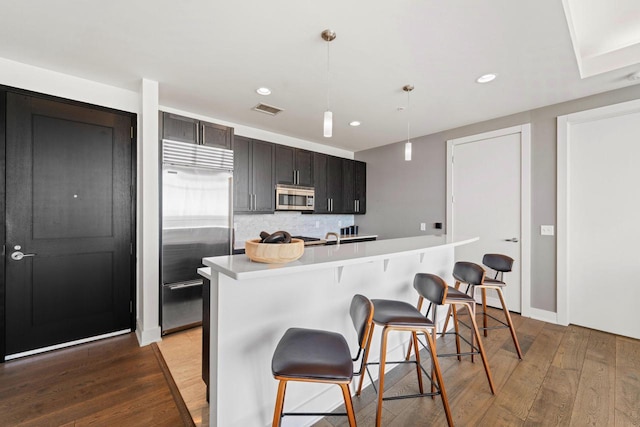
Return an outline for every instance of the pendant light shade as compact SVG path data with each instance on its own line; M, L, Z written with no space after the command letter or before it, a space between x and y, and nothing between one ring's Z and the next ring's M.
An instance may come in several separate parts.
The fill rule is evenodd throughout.
M408 140L405 144L405 161L411 161L412 159L412 143L409 141Z
M324 130L323 135L328 138L332 137L332 112L328 110L324 112Z
M323 128L323 135L328 138L332 137L332 113L330 110L330 92L329 94L330 86L330 65L329 46L330 42L336 38L336 33L329 29L322 31L321 35L322 39L327 42L327 109L324 113Z
M410 140L410 93L415 87L411 85L406 85L402 88L407 94L407 140L405 144L405 161L412 161L412 144Z

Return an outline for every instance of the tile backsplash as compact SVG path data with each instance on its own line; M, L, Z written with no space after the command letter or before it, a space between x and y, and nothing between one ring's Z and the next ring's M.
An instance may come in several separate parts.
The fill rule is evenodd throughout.
M280 230L288 231L292 235L299 235L303 236L324 238L327 232L339 232L341 227L354 225L354 215L329 215L303 214L299 212L276 212L275 214L255 215L235 215L234 218L236 246L243 247L246 240L258 238L261 231L266 231L270 233Z

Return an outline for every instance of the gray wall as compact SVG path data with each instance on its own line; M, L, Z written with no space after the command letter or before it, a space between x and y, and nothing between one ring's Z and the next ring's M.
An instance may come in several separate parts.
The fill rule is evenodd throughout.
M539 236L540 224L556 224L556 120L558 116L632 100L640 98L640 84L621 89L491 120L412 139L413 145L413 161L404 162L404 141L355 153L355 159L367 162L367 215L355 217L356 223L367 230L375 230L380 239L441 233L432 226L436 222L446 222L446 141L453 139L527 123L531 123L532 147L532 213L531 304L533 308L556 312L556 238L548 236ZM427 223L427 231L421 232L418 225L422 222Z

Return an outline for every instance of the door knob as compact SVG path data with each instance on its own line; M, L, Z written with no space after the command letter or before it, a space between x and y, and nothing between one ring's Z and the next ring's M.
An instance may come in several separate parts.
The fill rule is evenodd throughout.
M509 239L505 239L505 241L509 242L513 242L515 243L519 242L519 239L516 237Z
M30 254L25 254L20 251L16 251L12 253L11 256L12 259L17 261L21 260L25 257L33 257L37 255L37 254L34 253Z

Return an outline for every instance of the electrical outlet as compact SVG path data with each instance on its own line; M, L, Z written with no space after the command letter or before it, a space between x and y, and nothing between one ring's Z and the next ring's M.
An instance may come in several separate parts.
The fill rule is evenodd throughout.
M420 230L422 231L426 231L426 223L420 223Z
M319 221L315 221L315 228L319 228Z
M552 225L541 225L541 235L546 235L553 236L554 234L554 226Z

